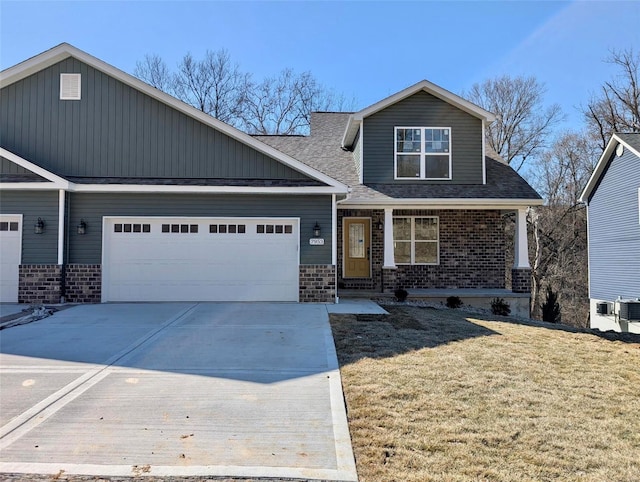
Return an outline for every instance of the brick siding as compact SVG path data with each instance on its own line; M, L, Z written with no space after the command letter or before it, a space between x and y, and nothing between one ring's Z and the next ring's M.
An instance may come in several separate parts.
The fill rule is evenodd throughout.
M335 273L335 266L331 265L300 265L299 292L300 302L334 302L336 294Z
M532 273L530 268L513 268L512 271L511 281L512 287L512 292L517 293L530 293L531 291L532 281L531 277Z
M101 265L70 264L65 267L65 297L66 301L74 303L99 303L101 300L101 277L102 279Z
M338 252L339 266L342 266L343 254L343 242L342 221L343 217L372 217L372 277L368 279L343 279L340 272L338 282L340 288L351 289L381 290L390 291L397 288L409 289L414 288L454 289L461 288L505 288L505 237L504 224L500 211L494 210L394 210L394 216L438 216L440 240L440 265L398 265L396 270L383 270L384 232L376 230L375 226L378 221L384 221L384 212L380 210L340 210L338 214Z
M19 276L18 299L19 303L38 304L56 304L61 302L61 291L62 269L62 265L19 265Z

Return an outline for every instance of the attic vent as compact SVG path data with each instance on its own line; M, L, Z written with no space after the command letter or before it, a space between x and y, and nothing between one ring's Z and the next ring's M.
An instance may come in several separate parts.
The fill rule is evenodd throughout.
M74 74L64 74L64 73L60 75L60 100L81 100L81 74L76 73Z

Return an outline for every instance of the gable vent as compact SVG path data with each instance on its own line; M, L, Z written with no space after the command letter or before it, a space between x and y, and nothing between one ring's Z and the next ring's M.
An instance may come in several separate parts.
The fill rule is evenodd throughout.
M74 74L60 74L60 100L81 100L81 74L76 73Z

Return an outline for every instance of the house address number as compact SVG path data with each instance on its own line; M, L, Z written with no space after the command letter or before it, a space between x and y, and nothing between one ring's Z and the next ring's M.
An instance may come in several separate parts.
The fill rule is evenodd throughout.
M310 238L309 240L309 244L319 246L324 245L324 239L322 238Z

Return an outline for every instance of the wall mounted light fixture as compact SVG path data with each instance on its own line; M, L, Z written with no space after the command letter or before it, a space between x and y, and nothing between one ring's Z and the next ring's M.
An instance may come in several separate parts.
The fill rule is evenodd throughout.
M85 235L86 233L87 225L86 223L82 218L80 222L77 226L77 234L80 235Z
M384 227L383 223L381 222L383 221L378 221L376 224L377 229L380 231L382 231Z
M313 228L313 235L315 238L319 238L321 234L321 229L318 223L319 222L316 222Z
M34 233L37 234L41 234L44 232L45 224L44 220L43 219L39 217L37 221L34 225Z

